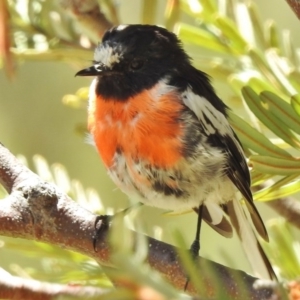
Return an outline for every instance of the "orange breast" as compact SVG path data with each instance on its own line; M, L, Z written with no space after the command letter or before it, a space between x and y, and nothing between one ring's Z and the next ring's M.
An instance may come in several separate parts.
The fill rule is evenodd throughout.
M152 165L165 168L171 166L180 159L182 146L181 139L183 132L182 124L178 120L179 114L183 107L175 91L170 91L161 95L157 92L158 86L156 86L151 90L145 91L125 101L116 101L112 99L103 99L99 96L94 99L90 100L88 125L89 129L93 136L98 150L106 166L109 167L113 164L113 157L116 151L119 149L128 160L142 159Z

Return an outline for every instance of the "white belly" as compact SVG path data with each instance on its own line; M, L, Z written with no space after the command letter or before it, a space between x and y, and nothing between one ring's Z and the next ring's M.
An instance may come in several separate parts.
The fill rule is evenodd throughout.
M221 204L231 200L235 197L236 192L236 188L224 173L222 167L206 166L203 161L210 161L210 159L201 160L200 158L188 161L183 159L174 169L162 170L155 168L150 169L146 163L140 162L128 163L123 155L119 153L115 154L113 166L108 171L108 173L117 186L133 201L137 201L149 206L152 206L168 210L185 210L197 207L205 201L206 202Z

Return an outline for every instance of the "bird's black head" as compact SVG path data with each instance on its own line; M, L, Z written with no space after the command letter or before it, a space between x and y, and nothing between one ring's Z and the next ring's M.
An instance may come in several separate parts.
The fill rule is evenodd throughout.
M112 98L120 100L125 100L145 89L148 89L155 85L160 79L178 74L183 67L183 69L190 64L189 58L182 48L181 44L176 35L163 28L152 25L121 25L111 29L104 34L102 41L95 50L93 66L78 72L76 75L83 76L97 76L98 81L95 92L105 98Z

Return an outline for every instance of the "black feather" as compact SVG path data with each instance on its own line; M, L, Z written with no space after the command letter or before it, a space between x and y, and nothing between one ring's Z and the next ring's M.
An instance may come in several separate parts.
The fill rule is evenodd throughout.
M252 220L255 227L262 238L268 241L268 235L266 229L258 211L257 210L254 204L251 189L251 183L250 174L241 144L237 136L228 124L223 124L228 126L228 134L221 134L209 118L210 117L204 115L205 122L215 129L215 133L211 134L206 133L203 126L201 134L206 135L207 139L211 146L221 149L227 156L227 162L225 169L226 174L241 193L244 198ZM209 101L215 109L223 114L227 119L227 112L228 108L216 94L207 75L191 66L189 66L189 71L186 71L187 76L185 77L188 83L186 87L190 87L195 94L203 97ZM201 122L199 122L200 126L201 128Z

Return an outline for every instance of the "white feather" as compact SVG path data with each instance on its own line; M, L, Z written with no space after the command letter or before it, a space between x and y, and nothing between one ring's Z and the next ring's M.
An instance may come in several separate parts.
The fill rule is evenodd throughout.
M116 28L117 31L121 31L128 27L129 26L125 24L120 24L122 25L118 25Z
M224 114L219 111L205 98L194 93L191 88L187 88L182 94L182 98L185 105L191 109L196 115L200 121L207 135L213 134L217 133L223 135L227 134L232 135L232 131L228 122ZM210 120L211 124L207 122L207 118Z
M224 213L221 208L217 203L205 201L205 205L207 208L209 212L211 219L212 217L212 222L210 222L214 225L220 224L224 216Z
M264 260L260 251L258 247L258 241L250 224L247 218L243 209L240 201L234 198L233 203L233 208L235 212L237 219L239 227L239 234L243 248L249 261L255 275L256 276L262 279L271 279L267 268Z
M119 62L122 57L122 56L120 53L116 52L115 48L108 45L102 44L102 46L101 47L97 47L94 54L94 59L96 62L100 62L106 66L110 68L115 64Z

